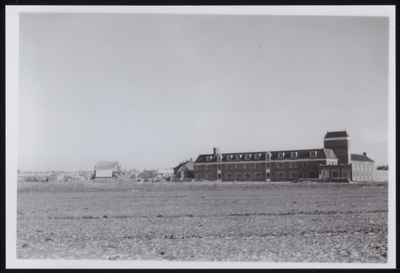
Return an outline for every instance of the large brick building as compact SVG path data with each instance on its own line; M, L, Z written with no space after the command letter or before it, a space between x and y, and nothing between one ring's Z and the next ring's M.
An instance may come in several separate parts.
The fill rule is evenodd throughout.
M234 153L220 153L220 149L215 147L212 154L200 154L194 163L194 167L193 174L195 179L232 181L290 181L302 178L314 178L330 179L347 178L357 181L372 181L374 165L374 162L365 155L351 154L350 138L346 131L339 132L328 132L324 138L324 148L280 151L269 151ZM360 168L364 170L362 173L358 173Z

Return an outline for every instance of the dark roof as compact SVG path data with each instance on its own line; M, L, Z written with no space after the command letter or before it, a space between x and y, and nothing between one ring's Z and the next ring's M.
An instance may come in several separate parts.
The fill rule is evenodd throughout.
M378 165L377 170L388 170L388 166L379 166Z
M373 160L369 158L365 155L353 154L351 154L351 161L365 161L374 162Z
M335 132L327 132L327 133L324 138L330 138L345 137L349 137L349 136L346 131L337 131Z
M265 161L266 153L271 153L270 160L278 160L278 153L284 153L282 160L291 160L306 159L310 159L310 151L317 151L316 157L311 158L314 159L338 159L331 149L318 148L320 149L293 150L279 151L263 151L257 152L235 153L223 153L221 162L230 162L235 163L235 162L258 161ZM212 154L200 154L194 163L210 163L217 162L217 157ZM291 158L291 152L297 152L297 158ZM227 160L227 155L232 155L231 160ZM245 157L247 155L251 155L249 160L246 160ZM236 155L241 155L240 159L236 159ZM206 160L209 155L212 158L208 161ZM258 159L255 158L255 155L259 155Z

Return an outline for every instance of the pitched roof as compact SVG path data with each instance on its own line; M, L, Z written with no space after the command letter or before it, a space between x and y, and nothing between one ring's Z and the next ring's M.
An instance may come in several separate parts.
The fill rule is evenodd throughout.
M220 162L230 162L235 163L235 162L258 161L265 161L266 157L266 153L270 153L270 160L278 160L278 153L284 153L282 160L290 160L307 159L311 159L310 155L310 152L315 151L318 153L312 159L338 159L331 149L318 148L320 149L293 150L281 151L263 151L257 152L235 153L225 153L221 154L222 158ZM200 154L194 163L209 163L218 162L217 157L213 154ZM297 155L295 158L291 158L291 153L296 151ZM246 160L246 155L250 155L249 160ZM227 156L233 156L229 161L227 158ZM236 155L240 155L240 158L236 159ZM257 160L255 155L259 155L258 156ZM206 157L210 157L209 161Z
M96 166L97 170L118 170L118 161L98 161Z
M369 158L365 155L355 154L351 154L351 161L359 161L374 162L373 160Z
M184 168L182 170L182 166L184 166L188 169L186 170L193 171L194 169L194 162L191 160L187 161L186 161L182 163L181 163L175 167L173 168L174 172L178 171L182 171Z
M349 137L349 136L346 131L336 131L334 132L327 132L327 133L324 138L330 138L345 137Z

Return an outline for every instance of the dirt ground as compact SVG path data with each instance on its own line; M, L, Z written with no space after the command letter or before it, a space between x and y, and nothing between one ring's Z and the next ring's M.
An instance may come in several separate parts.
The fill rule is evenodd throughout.
M387 263L388 199L388 183L349 184L230 182L208 182L141 184L133 182L101 182L83 181L71 183L18 183L17 234L17 259L89 259L134 260L206 261L316 262L363 263Z

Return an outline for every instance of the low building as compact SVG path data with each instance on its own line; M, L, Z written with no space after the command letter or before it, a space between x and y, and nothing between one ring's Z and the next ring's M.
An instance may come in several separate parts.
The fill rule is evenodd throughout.
M375 171L374 174L374 181L379 182L384 182L388 181L388 166L377 166Z
M187 160L179 163L179 165L173 168L173 173L175 178L181 178L179 179L190 178L194 178L194 163L191 157L190 160Z

